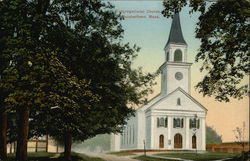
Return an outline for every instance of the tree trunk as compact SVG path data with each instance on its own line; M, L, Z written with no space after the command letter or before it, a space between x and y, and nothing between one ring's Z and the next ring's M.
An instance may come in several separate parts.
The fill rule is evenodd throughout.
M4 160L7 158L7 112L3 111L0 111L0 161L1 159Z
M72 140L72 136L70 134L66 134L65 138L63 139L65 139L64 142L64 157L65 161L71 161L71 157L70 156L71 152Z
M27 143L28 139L29 123L29 109L27 108L25 108L19 111L18 133L17 146L16 156L17 160L18 161L27 161Z

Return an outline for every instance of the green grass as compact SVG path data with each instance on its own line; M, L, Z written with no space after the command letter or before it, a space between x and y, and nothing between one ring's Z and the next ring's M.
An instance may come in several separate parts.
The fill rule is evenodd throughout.
M134 153L130 152L111 152L107 154L110 154L119 156L123 156L136 155Z
M136 157L133 159L137 159L141 161L174 161L176 160L171 160L158 158L154 157L146 156L138 156L140 157Z
M215 153L209 152L211 153L198 153L196 156L196 153L166 153L156 154L157 156L172 157L178 158L187 159L198 161L202 161L215 160L220 159L231 158L239 156L239 154L227 153Z
M40 152L30 152L29 151L28 156L29 161L38 160L38 159L41 160L48 159L56 154L54 153ZM8 161L12 161L15 160L15 155L13 154L8 154Z
M82 143L83 142L75 143L74 144L73 149L77 150L80 149L87 149L89 151L95 151L101 149L103 150L101 151L110 151L110 135L108 134L102 134L98 135L93 138L86 140Z
M28 161L63 161L62 155L55 153L39 152L35 153L36 152L32 153L28 153ZM77 153L72 153L71 155L72 161L104 161L103 159L99 158L90 157L86 155ZM9 155L7 161L14 161L15 159L14 155Z

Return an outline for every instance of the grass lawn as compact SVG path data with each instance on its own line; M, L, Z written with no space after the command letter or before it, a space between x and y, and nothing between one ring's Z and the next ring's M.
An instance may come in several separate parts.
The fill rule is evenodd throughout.
M133 159L137 159L141 161L174 161L176 160L171 160L158 158L147 156L138 156L140 157L136 157Z
M172 157L186 159L188 159L198 161L203 161L214 160L227 158L231 158L239 156L241 154L225 153L215 153L210 152L206 153L198 153L196 156L196 153L167 153L155 154L159 156Z
M109 152L111 153L106 153L109 154L121 156L123 156L136 155L134 153L130 152Z
M32 153L28 153L28 161L63 161L63 159L60 154L55 153L39 152L34 153L36 152ZM103 159L90 157L86 155L77 153L73 153L71 154L72 158L72 161L104 161ZM9 161L14 161L15 159L14 155L9 155L8 160Z

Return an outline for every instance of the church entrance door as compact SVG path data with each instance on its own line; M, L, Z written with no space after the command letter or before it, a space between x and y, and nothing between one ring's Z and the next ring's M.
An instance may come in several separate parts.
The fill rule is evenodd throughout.
M192 148L195 149L196 149L196 136L194 134L192 137Z
M176 134L174 137L174 148L182 148L182 138L181 134Z
M160 135L159 140L159 148L164 148L164 136L162 135Z

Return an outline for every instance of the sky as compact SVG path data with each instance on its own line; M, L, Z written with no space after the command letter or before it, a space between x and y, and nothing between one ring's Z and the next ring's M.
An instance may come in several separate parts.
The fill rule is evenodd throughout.
M163 8L161 0L133 1L135 0L113 0L109 2L114 5L117 12L122 12L126 19L121 22L124 29L124 42L128 42L132 45L135 44L141 48L137 58L134 62L134 67L143 67L144 72L155 72L163 63L165 59L165 53L163 49L167 41L171 25L171 19L164 18L160 13ZM240 100L233 99L228 103L215 101L214 97L204 97L195 90L194 86L200 81L201 81L205 73L201 73L199 70L201 63L195 63L194 61L200 45L200 40L195 38L195 29L199 14L197 13L189 14L190 7L184 7L180 13L181 25L184 38L188 45L188 62L194 63L191 68L191 95L208 109L206 121L207 125L213 127L222 138L223 142L228 142L235 141L235 136L233 130L237 127L242 127L244 121L246 126L245 135L245 139L249 141L249 99L246 97ZM156 95L160 92L160 85L159 78L156 78L157 85L153 87L154 93L148 97L150 98ZM247 83L249 79L245 78L244 82Z

